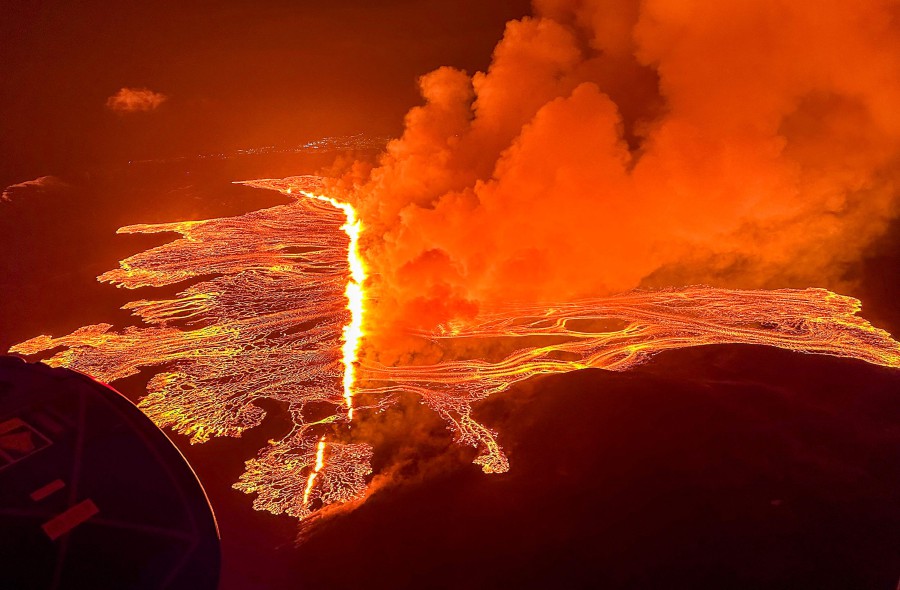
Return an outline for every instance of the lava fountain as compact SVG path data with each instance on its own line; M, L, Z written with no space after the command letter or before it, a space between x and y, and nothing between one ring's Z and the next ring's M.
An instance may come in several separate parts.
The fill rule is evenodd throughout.
M529 377L590 368L624 371L665 350L712 344L738 343L773 346L799 352L835 355L900 368L900 343L856 315L861 306L858 300L821 289L741 291L700 286L628 293L547 306L511 303L482 309L476 317L414 334L447 352L439 363L389 366L359 359L367 329L364 312L378 303L366 297L366 269L358 242L363 228L352 205L320 194L321 178L304 176L245 182L248 186L276 190L293 198L289 203L235 217L120 228L119 233L178 233L182 237L126 259L98 279L130 289L194 282L171 299L137 300L125 305L143 324L116 331L108 324L89 325L61 338L42 335L12 347L11 352L30 356L57 350L45 363L73 368L110 383L150 368L154 373L138 406L158 424L190 436L193 444L221 436L237 436L261 423L265 413L255 402L268 398L286 406L294 424L287 436L271 442L249 461L235 488L255 495L254 508L305 519L365 498L373 450L369 444L343 442L337 426L350 424L355 412L381 411L396 401L398 393L412 393L447 422L458 443L478 447L476 462L489 474L510 469L496 432L472 418L473 405Z

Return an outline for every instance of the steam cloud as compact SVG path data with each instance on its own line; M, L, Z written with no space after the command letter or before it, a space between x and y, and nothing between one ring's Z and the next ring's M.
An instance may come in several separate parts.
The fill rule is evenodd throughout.
M110 109L117 112L124 113L146 112L154 110L169 98L164 94L155 92L145 88L123 88L107 99L106 106Z
M445 66L419 79L425 103L407 113L403 135L390 143L377 166L356 163L333 188L354 193L367 229L363 248L371 266L382 327L394 321L429 325L474 313L483 303L512 299L547 301L617 292L641 286L706 282L725 287L839 286L844 272L897 214L900 169L900 5L888 0L832 3L762 0L719 3L696 0L535 0L535 16L509 22L486 73L468 74Z

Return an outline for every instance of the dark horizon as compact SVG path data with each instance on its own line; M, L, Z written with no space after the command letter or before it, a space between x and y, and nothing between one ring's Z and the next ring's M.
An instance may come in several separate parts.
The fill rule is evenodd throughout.
M527 0L414 2L401 0L373 4L356 0L345 2L270 2L263 5L239 0L214 5L161 2L134 4L39 2L29 0L5 7L0 32L2 63L0 114L0 183L4 186L46 175L71 176L134 159L168 158L272 145L289 146L324 137L346 135L395 136L401 131L404 112L419 102L416 78L444 64L474 72L488 67L491 51L507 21L528 14ZM110 111L105 102L122 88L146 88L170 97L156 112L123 114Z

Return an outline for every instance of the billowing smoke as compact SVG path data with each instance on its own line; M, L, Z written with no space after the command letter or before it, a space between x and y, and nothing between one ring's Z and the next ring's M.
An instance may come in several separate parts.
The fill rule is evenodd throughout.
M536 0L535 16L509 22L487 72L473 75L443 67L420 78L423 105L408 112L403 136L391 143L376 167L358 164L340 180L340 191L354 191L366 228L364 247L373 276L371 290L378 301L375 322L429 325L474 313L484 303L505 300L553 301L622 291L641 286L704 282L727 287L839 286L843 275L897 212L900 138L900 4L890 0L824 3L792 0L644 0Z

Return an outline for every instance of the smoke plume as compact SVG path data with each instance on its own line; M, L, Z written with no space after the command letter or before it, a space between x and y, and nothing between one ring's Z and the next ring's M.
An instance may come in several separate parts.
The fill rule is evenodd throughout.
M445 66L419 79L424 103L407 113L403 136L391 142L376 167L357 163L333 188L354 193L366 228L364 243L382 327L396 321L423 327L470 315L486 303L509 300L553 301L618 292L641 286L705 282L724 287L840 286L842 276L897 212L900 158L900 4L890 0L863 0L851 3L816 3L791 0L742 0L720 3L691 0L535 0L534 16L509 22L487 71L471 75Z

